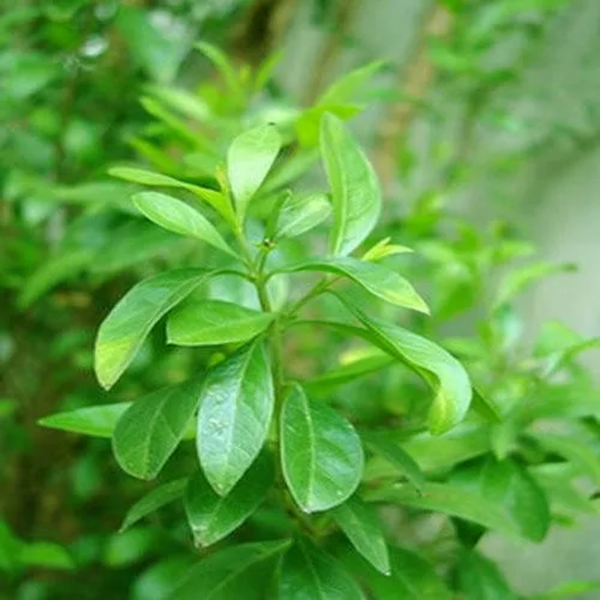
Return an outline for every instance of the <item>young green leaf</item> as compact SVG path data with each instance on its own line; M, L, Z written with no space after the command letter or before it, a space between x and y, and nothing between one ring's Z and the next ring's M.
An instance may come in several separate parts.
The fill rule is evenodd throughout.
M393 256L398 254L413 253L412 249L408 247L389 243L391 238L387 237L379 241L365 252L361 258L364 261L372 261L376 262L390 256Z
M121 526L118 532L123 532L141 519L162 507L182 497L188 481L188 478L181 478L164 484L154 489L144 496L129 509Z
M378 60L354 70L333 82L322 95L318 101L318 105L337 105L353 103L359 101L358 96L372 79L373 75L382 69L385 63Z
M329 509L342 503L354 493L360 481L363 472L364 458L360 440L352 425L335 411L325 404L310 402L302 388L296 384L287 397L283 406L281 418L281 457L284 477L293 497L303 511L307 513Z
M221 496L227 495L244 474L256 458L264 443L269 427L274 405L274 393L269 360L262 344L254 343L243 348L217 365L207 376L202 391L202 399L198 417L198 429L197 448L201 466L211 486Z
M414 485L417 490L421 490L425 484L425 477L419 466L409 453L383 433L371 432L362 432L361 436L366 443L369 449L382 457L394 466Z
M150 186L167 187L182 189L189 191L205 201L231 223L232 221L232 209L230 204L227 200L224 195L217 191L181 181L172 177L142 169L129 167L115 167L108 170L109 175L138 184Z
M169 343L184 346L199 346L246 342L261 334L274 319L274 314L257 311L235 304L218 300L204 300L180 308L170 314L167 323L167 337Z
M282 561L278 585L278 597L284 600L306 600L310 599L335 600L364 600L364 596L357 584L336 560L315 546L308 539L302 538L297 540L284 556Z
M478 553L463 550L456 567L456 572L459 591L467 598L476 598L480 600L517 600L517 596L510 588L506 580L496 565L490 560Z
M428 422L429 430L436 435L444 433L462 421L469 407L472 396L472 389L468 374L458 360L438 345L426 339L400 327L368 317L350 302L342 299L345 305L364 326L375 335L380 347L399 359L419 373L436 392L434 401L429 411Z
M377 515L373 509L363 503L358 497L354 496L342 504L334 508L331 514L336 522L352 543L356 550L366 558L377 570L386 575L390 575L390 567L388 550Z
M248 204L263 182L272 166L281 148L282 140L276 128L271 125L263 125L247 131L243 133L233 140L228 152L227 161L227 171L232 192L235 200L240 221L244 219Z
M202 381L194 380L151 393L137 400L120 418L115 429L112 441L114 455L121 468L135 477L143 479L152 479L157 475L179 444L198 405Z
M350 134L341 120L331 114L325 114L321 122L320 147L332 194L334 214L334 224L330 241L330 249L333 254L348 255L368 236L378 219L381 205L380 190L373 170L365 155Z
M128 402L121 402L112 404L93 406L54 414L43 418L38 421L38 424L42 426L96 437L107 438L111 438L117 422L124 413L132 404Z
M425 302L406 279L394 271L384 266L369 262L364 262L351 257L336 257L328 259L316 259L283 268L282 272L315 271L322 271L348 277L357 283L370 293L392 304L429 314L429 310Z
M132 360L152 328L159 320L209 277L215 274L202 269L181 269L162 273L144 280L133 287L112 310L100 326L96 339L94 361L97 378L104 388L109 389L120 377Z
M226 548L202 559L187 574L170 597L180 600L197 600L200 594L202 600L230 600L241 597L245 600L262 600L265 595L265 585L270 579L279 557L291 544L288 540L268 542L248 543Z
M223 497L217 495L200 470L195 473L190 480L185 495L185 507L188 520L197 544L207 546L215 543L228 535L240 526L259 506L265 498L273 482L274 476L274 471L271 457L265 454L261 454L227 496Z
M468 490L456 485L427 482L419 493L412 487L404 484L367 492L364 497L365 501L406 505L414 508L441 513L467 520L502 533L518 535L518 529L505 507L489 500L479 492Z
M331 206L325 194L317 193L310 193L302 195L292 195L284 202L279 213L277 223L275 235L276 239L296 237L312 229L320 224L330 216L331 212Z
M151 221L163 228L177 234L201 240L217 249L237 258L237 255L211 223L199 212L187 204L173 197L157 192L143 192L133 196L133 201L136 207Z

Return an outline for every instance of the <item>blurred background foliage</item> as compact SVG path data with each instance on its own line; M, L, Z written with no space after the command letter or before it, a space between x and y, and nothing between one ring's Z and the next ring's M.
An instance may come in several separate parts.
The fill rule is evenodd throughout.
M580 352L595 345L600 323L593 295L597 291L598 211L595 204L600 126L598 91L600 5L593 0L240 0L4 1L0 19L0 364L0 593L9 598L161 598L165 587L194 561L181 510L174 507L123 534L116 533L126 510L147 488L119 473L106 440L67 435L38 427L37 420L53 412L112 402L92 378L92 346L97 325L131 284L165 265L202 262L202 250L141 220L130 206L129 195L138 186L108 176L110 166L138 164L191 183L217 187L212 175L231 139L247 126L275 121L287 140L290 161L267 182L274 192L289 183L322 181L322 172L315 168L318 120L325 109L351 120L375 164L386 198L384 223L377 233L416 249L416 259L394 258L431 302L433 317L410 324L437 338L469 365L474 379L502 409L504 421L488 435L466 430L435 440L411 442L418 458L433 469L448 469L492 450L498 457L519 451L538 469L537 476L558 499L552 508L565 525L573 525L572 512L598 514L589 492L600 484L599 395L593 372L578 361ZM299 374L337 373L338 381L321 381L320 389L367 423L380 418L372 399L407 426L423 412L413 380L394 367L340 392L338 385L350 369L373 370L383 358L347 344L340 352L335 334L300 332L288 352ZM540 593L571 578L600 579L596 520L583 530L552 534L542 546L485 538L484 550L503 565L512 584L522 594ZM117 390L122 401L167 383L180 381L209 356L165 347L157 331ZM413 536L437 562L444 560L443 523L399 522L399 536ZM568 416L567 428L552 433L571 436L568 449L529 424ZM244 298L245 290L229 283L214 296ZM166 477L176 475L181 465L172 464ZM302 251L290 242L288 254ZM564 595L577 598L577 586Z

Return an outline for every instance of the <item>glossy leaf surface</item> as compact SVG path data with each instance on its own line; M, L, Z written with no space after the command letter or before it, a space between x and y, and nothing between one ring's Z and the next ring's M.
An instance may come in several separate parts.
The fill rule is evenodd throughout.
M120 377L132 360L150 331L158 321L212 274L204 269L182 269L165 272L144 280L133 287L118 303L111 311L100 326L95 343L94 365L98 380L104 388L109 389Z
M113 451L119 465L129 474L142 479L152 479L158 474L183 437L200 399L201 381L190 381L182 384L154 392L135 401L119 420L113 434Z
M334 214L334 225L330 240L330 249L333 254L347 255L355 249L370 233L379 217L381 202L379 186L370 163L341 120L331 114L325 114L321 121L320 144L323 159L332 194Z
M295 386L285 400L281 418L281 457L284 477L295 501L307 513L329 509L342 503L356 490L363 472L364 457L359 437L350 423L327 405L310 401L301 386Z
M274 404L274 394L270 366L266 352L261 343L254 343L243 348L214 367L206 377L198 417L198 429L197 448L202 469L214 490L220 495L227 495L244 474L256 458L262 447L268 431Z
M203 300L178 309L171 313L167 322L167 337L169 343L185 346L199 346L246 342L262 333L274 319L274 315L250 309L233 303L216 300Z
M222 497L216 494L200 469L190 479L185 495L185 506L187 517L195 539L196 543L202 546L208 546L227 536L236 529L255 511L265 498L273 482L274 476L274 471L271 459L268 455L262 453L226 497Z

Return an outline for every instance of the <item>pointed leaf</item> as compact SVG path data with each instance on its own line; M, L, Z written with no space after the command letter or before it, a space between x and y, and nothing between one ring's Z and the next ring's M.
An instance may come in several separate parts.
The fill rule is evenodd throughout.
M296 237L314 228L327 219L331 213L331 206L325 194L317 193L311 193L303 195L293 195L285 201L279 212L275 236L278 239Z
M356 550L366 558L377 570L386 575L390 575L390 567L388 551L381 526L376 513L372 508L364 504L358 497L354 496L332 510L332 515L335 521L352 543Z
M152 328L168 311L172 309L204 281L214 273L201 269L182 269L162 273L144 280L133 287L112 310L100 326L96 340L94 361L97 378L104 388L109 389L120 377L132 360Z
M321 151L332 194L334 214L334 225L330 241L330 247L333 254L347 255L355 249L369 234L378 220L381 204L380 190L373 170L365 155L350 134L341 120L330 114L324 114L321 123Z
M119 532L123 532L141 519L162 507L182 497L188 481L188 478L181 478L164 484L154 489L144 496L129 509L121 526Z
M249 543L230 547L204 558L189 571L170 597L179 600L196 600L200 597L204 600L230 600L241 597L245 600L262 600L265 595L265 585L271 578L277 559L289 546L290 541L284 541Z
M275 315L254 310L232 303L216 300L205 300L179 308L169 316L167 323L167 337L169 343L184 346L199 346L246 342L262 333L273 320Z
M394 271L384 266L370 262L366 262L350 257L336 257L329 259L316 259L280 269L284 272L313 271L322 271L344 276L350 278L372 294L392 304L429 314L429 310L425 302L406 279Z
M502 533L518 534L518 530L513 520L504 507L488 500L481 493L468 490L456 485L427 482L420 493L411 486L405 485L397 485L391 488L376 490L366 493L364 497L365 501L399 504L428 511L438 512L470 521Z
M283 557L278 584L278 597L282 600L363 600L364 596L356 583L337 561L315 546L308 540L303 538L296 541Z
M517 600L517 595L511 590L509 585L497 566L490 560L478 553L463 550L456 567L456 571L459 591L467 598L476 598L480 600Z
M246 131L233 140L228 152L227 165L229 181L240 219L243 221L248 203L258 190L265 179L275 160L281 148L282 141L280 135L275 127L271 125L265 125Z
M154 192L143 192L133 196L133 201L137 208L151 221L163 228L177 234L201 240L214 247L234 257L238 256L225 241L213 225L199 212L184 202L165 194Z
M419 466L409 453L383 433L369 432L362 432L361 436L366 443L370 450L381 456L397 468L414 485L416 489L421 490L425 484L425 477Z
M318 100L318 105L332 105L347 104L361 101L359 95L372 79L373 75L382 69L384 65L384 61L375 61L352 71L346 74L332 83Z
M232 212L231 206L223 195L217 191L181 181L175 178L143 169L128 167L115 167L108 170L109 175L128 181L142 185L164 187L169 187L188 190L211 205L214 209L231 222Z
M362 476L364 464L364 457L359 437L350 423L327 405L310 402L302 388L296 385L291 391L284 402L281 419L281 456L284 478L296 502L307 513L329 509L342 503L354 493Z
M43 418L38 421L38 424L42 426L96 437L107 438L111 438L117 422L124 413L132 404L128 402L121 402L112 404L93 406L54 414Z
M143 479L152 479L157 475L179 444L198 405L202 381L194 380L151 393L137 400L121 417L115 429L112 442L114 455L121 468L135 477Z
M429 411L428 422L429 430L435 434L442 434L458 424L465 416L472 398L472 390L469 377L461 363L445 350L433 342L400 327L368 317L349 301L342 298L345 307L375 335L381 348L398 358L417 372L432 386L436 393L435 399Z
M268 455L261 454L227 496L223 497L217 495L200 470L195 473L190 480L185 495L185 507L188 520L193 532L195 541L198 545L207 546L213 544L228 535L240 526L247 518L253 514L265 498L273 482L274 472L272 461Z
M217 365L206 377L198 418L197 450L202 468L209 482L216 492L223 496L228 494L254 461L263 446L269 427L274 405L274 394L271 371L267 355L261 343L254 343L243 348Z

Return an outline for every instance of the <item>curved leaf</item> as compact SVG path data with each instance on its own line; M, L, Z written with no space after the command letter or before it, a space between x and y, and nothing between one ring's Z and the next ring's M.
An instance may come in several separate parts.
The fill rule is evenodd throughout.
M170 196L156 192L144 192L134 195L132 199L136 207L151 221L163 228L177 234L201 240L214 247L234 257L238 256L225 241L215 227L199 212L184 202Z
M196 543L206 547L227 536L241 525L259 506L265 498L273 482L274 476L274 471L270 456L261 454L227 496L223 497L216 494L201 471L197 471L190 480L185 495L185 507L188 520L193 532Z
M428 511L438 512L470 521L502 533L518 534L518 530L513 520L503 506L490 501L480 493L468 490L455 485L427 482L419 493L413 487L404 484L385 489L375 490L365 494L364 499L369 502L375 502L399 504Z
M204 300L181 308L173 312L169 317L167 323L167 338L169 343L184 346L199 346L246 342L262 333L274 319L275 315L254 310L233 303L216 300Z
M376 337L379 346L412 368L423 377L435 391L436 395L429 412L428 421L429 430L436 435L442 434L458 424L466 414L472 398L472 390L469 377L461 363L445 350L431 341L398 326L368 317L349 301L338 296L351 313Z
M291 391L284 402L281 418L281 458L284 477L293 497L303 511L307 513L329 509L342 503L356 490L362 476L364 464L364 457L359 437L350 423L327 405L310 402L301 387L297 385Z
M332 194L334 214L334 225L330 241L330 247L333 254L348 255L368 236L378 219L381 206L380 190L373 170L365 155L350 134L341 120L331 114L325 114L321 119L320 141L321 151Z
M278 584L278 597L287 600L303 600L307 599L316 600L363 600L364 596L357 584L336 560L312 544L309 540L303 538L296 541L283 557Z
M345 502L333 509L332 514L333 518L352 543L356 550L366 558L377 570L386 575L390 575L390 567L388 551L380 523L374 510L354 495Z
M384 266L370 262L366 262L350 257L337 257L328 259L316 259L280 269L285 272L312 271L322 271L344 276L350 278L372 294L392 304L430 314L427 305L408 281L396 272Z
M79 409L57 413L43 418L38 421L38 424L42 426L96 437L107 438L111 438L117 422L127 409L131 406L131 402L122 402L111 404L87 407Z
M181 478L164 484L154 489L144 496L129 509L121 526L118 532L123 532L141 519L162 507L182 497L188 481L188 478Z
M144 280L133 287L118 303L111 311L100 326L96 339L94 361L97 378L104 388L109 389L120 377L132 360L153 326L170 310L180 302L205 280L216 273L200 269L182 269L162 273Z
M517 596L510 588L506 580L496 565L491 561L478 553L463 550L456 567L458 589L464 594L465 598L476 598L480 600L517 600Z
M276 559L289 547L290 541L284 541L249 543L227 548L205 558L189 571L170 597L179 600L198 600L199 596L204 600L230 600L241 597L245 600L261 600L265 593L265 584L270 578L275 567Z
M303 195L293 195L284 202L279 213L277 223L275 237L278 239L296 237L314 228L327 219L331 213L331 206L325 194L319 193L312 193Z
M119 420L115 429L112 442L114 455L121 468L131 475L143 479L152 479L158 474L168 459L174 452L185 433L189 422L197 408L200 398L201 381L194 380L149 394L135 401Z
M202 468L210 484L219 495L227 495L254 461L263 446L269 427L274 405L274 393L269 360L261 343L255 343L243 348L214 367L207 376L201 395L201 405L198 414L198 426L197 449Z
M235 200L240 221L243 221L248 204L265 179L275 160L281 148L282 140L276 128L272 125L263 125L247 131L235 138L231 144L227 157L227 171L232 192Z

